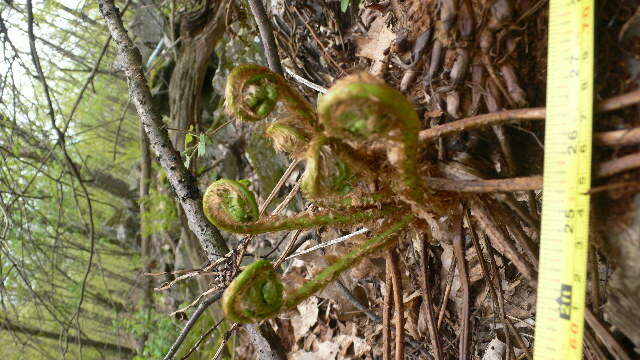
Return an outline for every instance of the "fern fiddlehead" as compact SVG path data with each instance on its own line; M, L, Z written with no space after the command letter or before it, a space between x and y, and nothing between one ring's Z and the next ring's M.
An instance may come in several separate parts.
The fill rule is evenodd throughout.
M412 105L402 93L390 87L380 80L369 74L363 73L349 76L337 82L321 99L318 106L319 121L324 126L324 130L328 135L345 139L355 142L388 142L387 156L390 163L396 168L400 178L399 185L401 195L413 205L421 206L425 203L426 191L421 185L417 167L418 147L418 135L420 128L420 121Z
M230 285L223 298L223 308L228 318L239 323L254 322L271 317L283 310L290 309L323 287L362 258L392 243L398 233L404 229L419 216L432 224L435 220L433 215L441 212L441 208L422 187L418 173L418 136L420 121L411 104L402 94L371 75L357 74L338 81L320 101L317 115L309 104L278 75L261 66L245 65L233 70L227 82L226 103L228 112L244 121L259 121L277 109L280 102L287 116L270 123L265 134L272 139L274 147L292 157L306 160L306 168L302 179L301 188L305 196L320 206L329 209L313 213L304 212L294 216L273 216L260 218L254 196L244 181L221 180L209 185L203 200L205 213L211 222L225 230L238 233L255 234L274 231L302 229L320 226L344 226L390 217L373 237L344 256L296 289L285 291L279 276L271 263L262 260L248 266ZM388 167L387 162L381 163L379 157L368 152L366 147L371 144L384 145L388 149L386 157L396 176L381 178L371 166ZM410 205L415 215L398 199Z
M349 209L341 211L329 210L324 210L316 212L304 212L294 216L271 216L259 218L254 194L247 187L246 182L223 179L212 183L207 189L203 197L203 207L205 215L213 224L226 231L245 234L258 234L277 231L303 229L329 225L340 226L361 223L380 218L390 214L395 210L392 206L383 206L379 208L363 209Z
M377 234L347 254L296 289L285 291L279 275L270 262L263 260L258 261L248 266L230 285L225 291L222 301L223 309L227 318L238 323L248 323L260 321L274 316L280 312L292 309L297 305L323 288L329 283L334 280L343 272L358 263L361 259L374 253L390 245L395 241L397 233L406 228L413 219L413 215L406 215L398 221L384 228Z
M313 108L298 92L291 88L284 78L280 75L262 66L249 64L238 66L232 70L228 78L225 91L225 101L227 112L242 121L258 121L264 119L276 109L278 103L282 103L287 116L270 126L267 132L267 136L282 135L276 141L285 139L297 145L291 149L286 140L281 148L286 151L295 150L302 141L310 139L318 131L316 114Z
M224 292L222 300L222 308L227 318L238 323L249 323L254 322L274 316L281 311L283 300L283 285L279 275L273 268L272 264L268 261L264 260L259 260L247 266L234 280Z

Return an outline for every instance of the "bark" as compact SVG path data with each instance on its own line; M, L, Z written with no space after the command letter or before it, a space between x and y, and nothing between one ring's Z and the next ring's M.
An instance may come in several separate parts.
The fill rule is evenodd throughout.
M265 53L269 67L272 71L276 72L284 76L284 72L280 60L277 47L273 33L272 26L261 0L248 0L252 13L258 26Z
M169 92L170 110L173 128L185 130L191 125L199 124L202 111L202 91L206 71L215 47L222 37L224 30L225 7L223 2L216 2L217 9L208 4L204 5L202 9L210 9L204 12L189 13L181 17L180 48L175 67L169 83ZM184 132L175 132L172 140L176 149L180 151L184 150ZM205 25L194 29L193 23L200 23L193 18L201 19L204 15Z
M53 332L29 327L13 323L13 322L5 318L0 320L0 329L17 333L21 333L26 335L40 337L50 339L57 341L60 339L60 334ZM87 346L99 349L126 354L132 356L136 354L135 350L126 346L95 340L85 337L79 337L72 334L68 334L71 343L75 343L80 342L83 346Z

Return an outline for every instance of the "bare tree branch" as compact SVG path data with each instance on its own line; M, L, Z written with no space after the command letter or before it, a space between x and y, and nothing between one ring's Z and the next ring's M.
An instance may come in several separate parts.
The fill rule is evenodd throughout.
M272 26L261 0L248 0L251 10L259 29L260 35L269 67L273 71L278 73L284 76L284 73L278 53L278 50L273 33Z
M133 44L122 23L119 11L112 0L99 0L100 10L107 23L110 32L117 46L117 52L127 79L131 99L137 111L150 142L151 147L162 168L166 171L169 182L185 213L189 227L196 236L209 260L215 261L220 254L225 254L228 249L218 229L213 226L205 217L201 205L201 195L194 177L186 168L183 163L180 154L173 148L166 129L161 117L152 107L152 97L144 75L141 55L139 51Z
M117 45L118 55L127 78L130 96L140 118L153 150L160 164L167 174L168 179L184 211L189 227L196 236L207 256L213 262L219 256L228 252L227 247L218 229L209 222L204 215L201 204L201 194L198 188L194 177L183 164L180 155L173 146L160 116L152 107L152 97L144 75L141 54L131 41L119 15L119 11L115 6L113 0L98 0L100 10L106 21L111 34ZM259 329L254 325L246 325L247 329L261 359L280 359L285 357L275 346L275 342L267 339L263 333L263 329Z
M178 350L197 321L209 306L217 301L222 295L222 291L218 291L208 298L202 301L178 336L165 356L163 360L171 360Z
M58 137L58 143L65 157L68 166L78 181L83 193L86 198L89 221L88 226L88 234L91 246L87 267L82 282L79 299L75 313L71 318L70 322L75 319L77 331L81 334L80 319L87 283L92 266L95 253L95 242L93 210L92 204L89 193L82 179L78 169L72 160L66 148L64 132L59 129L55 120L55 115L47 83L40 62L37 52L33 27L33 17L32 0L27 0L27 13L28 33L31 56L38 75L39 79L43 86L47 103L51 125ZM78 344L80 348L82 352L82 342L78 339ZM62 333L66 333L66 328Z

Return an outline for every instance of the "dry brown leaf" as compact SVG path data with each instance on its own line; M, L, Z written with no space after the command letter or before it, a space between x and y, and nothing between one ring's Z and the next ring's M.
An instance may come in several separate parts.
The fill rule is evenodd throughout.
M288 360L335 360L339 350L339 346L337 343L330 341L318 343L318 350L312 352L301 350L292 353L288 355Z
M506 347L506 345L495 337L488 345L482 358L482 360L499 360L503 359Z
M355 358L359 358L370 350L370 346L366 342L365 340L359 337L351 335L339 335L334 338L334 342L339 345L339 350L337 359ZM348 354L349 348L353 344L354 353L352 357L351 354Z
M290 321L285 319L275 319L277 326L274 326L274 329L276 329L277 334L280 338L282 342L284 348L286 352L290 352L293 348L295 344L296 340L294 338L294 333Z
M405 330L414 338L420 338L418 330L418 320L419 312L418 308L419 306L417 301L412 301L408 303L410 304L405 305L405 309L404 313L405 319Z
M316 335L312 333L305 337L302 346L302 350L307 351L314 352L311 350L317 350L318 346L318 340Z
M318 297L312 296L297 306L299 314L292 317L291 322L294 332L294 336L296 341L305 336L308 335L309 331L316 323L318 319Z
M387 16L382 17L378 17L373 21L369 30L365 36L357 37L355 39L358 49L357 56L365 57L373 60L382 61L385 57L384 52L390 47L396 36L386 25Z

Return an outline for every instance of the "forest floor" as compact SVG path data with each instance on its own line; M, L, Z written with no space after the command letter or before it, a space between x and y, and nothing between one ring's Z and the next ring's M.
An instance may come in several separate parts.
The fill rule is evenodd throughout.
M291 359L373 359L382 356L383 332L399 323L404 332L405 359L445 358L506 359L531 358L535 322L536 284L521 271L523 267L537 268L537 256L527 254L527 246L538 249L542 191L533 190L508 193L486 192L476 197L468 195L463 202L472 216L466 217L461 231L464 259L457 255L456 243L446 238L429 238L419 231L401 238L395 250L366 260L339 278L352 299L335 283L286 314L271 321ZM295 2L276 1L270 10L283 63L287 71L326 89L348 74L367 70L407 95L422 118L423 129L482 114L545 106L548 5L546 1L432 0L393 0L350 5L343 13L338 2L313 1ZM638 141L602 141L614 131L634 129L640 122L640 107L636 106L596 115L591 236L587 303L601 327L586 326L585 351L586 359L637 358L640 335L640 269L634 260L640 256L639 173L636 165L621 165L621 159L638 154ZM532 115L531 121L500 123L437 138L420 156L433 165L432 173L451 179L504 179L542 174L544 123ZM637 90L640 57L639 6L637 1L597 1L595 103ZM343 244L307 254L288 264L284 277L292 282L312 275L362 238L356 237ZM356 228L348 229L319 229L313 237L322 242L353 232ZM254 358L250 341L240 341L236 351L240 358ZM401 283L402 307L393 304L390 280ZM318 91L296 80L299 91L315 101ZM515 244L520 261L505 253L500 240ZM383 321L384 311L394 312L393 318ZM428 310L425 299L428 292L433 307ZM430 326L429 316L435 316L436 327ZM248 251L260 253L253 244Z

